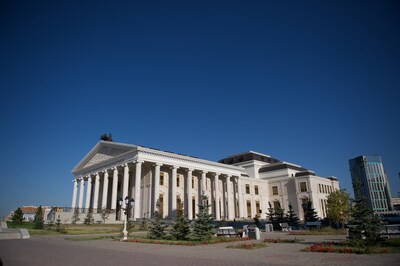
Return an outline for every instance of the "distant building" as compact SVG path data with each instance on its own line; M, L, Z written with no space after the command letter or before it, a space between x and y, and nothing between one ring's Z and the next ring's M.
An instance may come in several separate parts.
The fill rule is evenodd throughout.
M393 209L394 210L400 211L400 197L395 197L397 198L392 198L392 202L391 200Z
M105 209L110 213L107 222L114 222L123 218L117 199L134 198L134 204L128 211L128 218L134 220L153 217L158 202L160 212L164 218L169 219L173 218L176 212L177 202L182 201L188 219L194 219L202 195L206 195L211 206L210 212L216 220L251 219L256 216L266 220L269 202L274 209L282 208L288 211L288 204L292 205L299 218L303 218L303 209L304 203L311 201L319 217L326 218L326 204L329 193L339 189L339 183L336 177L319 177L312 171L297 165L279 160L264 154L251 151L233 155L225 158L217 162L205 160L190 156L135 145L105 141L100 141L78 164L72 171L74 176L72 206L60 212L61 220L66 223L71 222L74 212L79 211L76 215L81 215L91 209L96 220L100 220L100 212Z
M377 212L388 211L392 210L391 203L391 199L389 185L380 156L360 156L349 160L349 163L354 192L356 199L362 197L366 199L367 206L372 210ZM357 189L357 180L360 186Z

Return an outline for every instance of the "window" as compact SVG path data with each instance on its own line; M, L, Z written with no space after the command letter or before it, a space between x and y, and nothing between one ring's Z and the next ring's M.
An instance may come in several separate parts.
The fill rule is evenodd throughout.
M194 189L195 184L194 179L192 176L192 189Z
M247 217L250 218L252 217L251 204L250 200L247 200Z
M259 195L258 185L255 185L255 195Z
M177 187L180 187L180 178L181 177L177 176Z
M250 194L250 185L248 184L246 184L246 194ZM250 217L251 217L251 216L250 215Z
M163 216L163 204L164 206L163 201L163 194L159 194L159 212L161 216L162 218Z
M276 211L280 210L281 206L279 201L275 201L273 202L274 204L274 210Z
M164 173L160 173L160 180L159 185L163 186L164 184Z
M276 186L272 186L272 194L274 195L278 195L278 187Z
M256 201L256 216L259 217L261 212L260 207L260 202L258 201Z
M319 184L319 192L322 193L321 184Z
M303 192L307 192L307 186L306 182L300 182L300 191Z

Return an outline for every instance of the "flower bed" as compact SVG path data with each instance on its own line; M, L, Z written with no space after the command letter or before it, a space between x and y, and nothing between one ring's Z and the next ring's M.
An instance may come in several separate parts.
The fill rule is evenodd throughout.
M271 239L267 238L261 241L264 243L297 243L303 241L305 240L303 239L299 239L301 238L297 239L298 238L292 239Z
M262 248L267 246L266 244L262 243L240 243L242 244L233 245L229 245L225 247L228 248L232 248L241 249L252 250Z
M378 254L389 253L389 249L382 247L373 247L368 249L364 248L354 247L344 246L343 244L337 243L317 243L319 244L314 244L301 250L301 251L306 252L313 252L334 253L344 253L365 254Z

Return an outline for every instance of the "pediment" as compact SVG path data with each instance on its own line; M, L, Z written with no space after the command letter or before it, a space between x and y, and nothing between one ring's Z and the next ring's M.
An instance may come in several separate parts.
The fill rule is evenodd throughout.
M107 161L124 154L135 149L137 147L134 145L124 144L120 143L110 142L101 141L84 157L72 171L73 173L84 169L97 164L101 164L103 162Z

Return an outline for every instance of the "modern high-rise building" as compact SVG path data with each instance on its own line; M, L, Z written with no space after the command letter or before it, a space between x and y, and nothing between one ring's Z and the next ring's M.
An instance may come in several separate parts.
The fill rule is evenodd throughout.
M365 197L367 206L372 210L379 212L384 211L388 211L392 209L390 191L389 185L380 156L360 156L349 160L349 163L352 181L355 198Z

